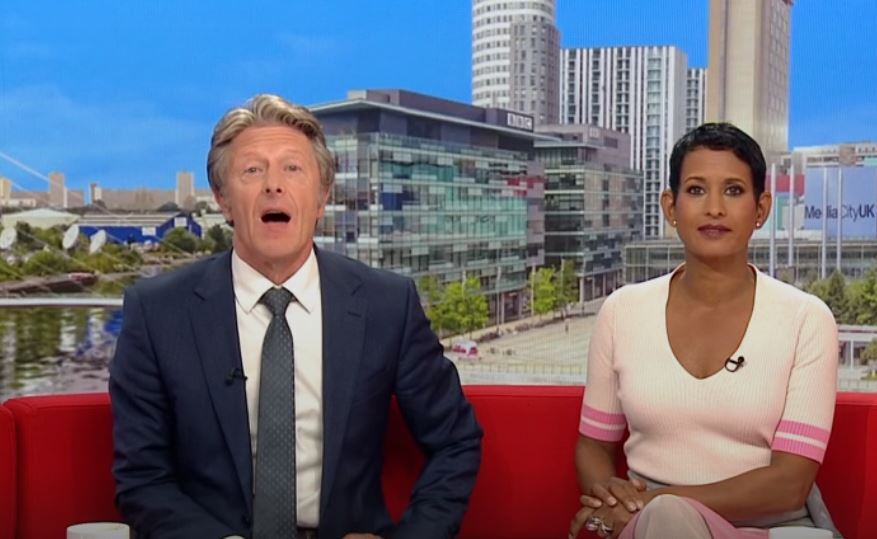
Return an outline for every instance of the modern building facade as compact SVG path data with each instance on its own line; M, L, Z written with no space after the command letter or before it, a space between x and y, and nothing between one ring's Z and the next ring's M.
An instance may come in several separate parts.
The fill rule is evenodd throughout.
M49 191L48 193L49 205L55 208L66 208L67 206L65 180L65 175L61 172L54 171L49 173Z
M687 56L681 49L671 46L649 46L645 47L630 47L563 49L561 53L561 109L562 123L591 125L629 134L631 141L629 167L643 172L641 194L643 201L642 237L647 238L663 237L665 226L660 207L659 199L669 172L669 157L673 144L686 131L686 96L688 75Z
M664 240L633 242L624 247L624 283L637 283L669 273L684 261L684 253L681 241L668 239ZM800 286L822 277L822 260L823 246L820 240L796 240L793 247L793 263L791 267L786 263L788 256L788 245L784 242L776 242L777 270L777 277ZM861 279L867 271L875 269L875 260L877 260L877 240L852 240L843 242L841 249L841 260L840 271L847 279ZM749 260L767 274L770 264L770 242L766 239L752 239L749 248ZM837 244L831 240L825 246L825 257L828 265L826 274L832 273L836 267Z
M769 161L775 162L788 149L788 122L790 43L790 32L792 0L709 0L709 57L707 91L707 121L729 121L747 132L760 143Z
M102 189L97 182L91 182L89 185L89 203L93 204L102 199Z
M0 176L0 205L5 205L10 200L12 193L12 180L6 177Z
M706 100L707 68L689 68L688 70L685 103L686 132L704 123L706 111Z
M629 167L630 136L619 132L583 125L540 126L539 131L556 136L556 140L536 141L536 157L544 168L545 182L545 263L558 268L563 263L571 263L579 281L579 301L585 301L604 296L623 284L623 246L642 237L642 175Z
M102 229L107 235L107 239L115 243L128 244L141 244L147 242L158 243L171 229L182 228L198 237L202 237L202 227L191 214L180 212L178 213L137 213L121 214L99 213L87 213L81 216L76 222L79 226L81 233L90 237Z
M179 171L176 175L175 204L179 207L185 209L192 209L196 202L196 196L194 180L194 176L192 172L186 171Z
M509 320L520 316L526 302L528 265L540 264L538 240L545 221L541 211L541 171L532 158L534 141L549 138L523 126L522 115L503 110L486 109L399 90L373 90L350 93L345 101L310 107L321 121L338 164L334 191L317 231L317 245L349 255L371 265L420 279L429 275L446 284L477 276L494 320Z
M557 123L559 109L558 94L558 65L560 38L556 23L556 11L555 0L508 1L504 0L472 0L472 103L477 106L509 109L532 116L536 123Z
M786 160L788 164L794 163L797 171L809 167L867 166L877 166L877 142L871 141L797 147L792 150Z
M108 209L115 210L146 211L154 211L166 204L175 203L176 197L176 190L165 190L141 188L125 189L116 189L102 188L96 184L92 192L99 194L100 198ZM92 199L92 203L97 201Z

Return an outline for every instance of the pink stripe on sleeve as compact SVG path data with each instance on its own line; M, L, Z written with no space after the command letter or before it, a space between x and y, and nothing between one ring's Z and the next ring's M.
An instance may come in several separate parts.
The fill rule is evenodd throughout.
M583 405L582 410L582 418L586 418L609 425L620 425L618 424L626 425L626 419L624 414L616 413L607 413L587 405Z
M617 442L623 439L624 433L624 429L607 429L599 427L582 420L579 431L583 435L598 440L608 442Z
M805 457L813 460L821 464L823 460L826 449L818 446L801 441L780 437L776 437L772 445L772 450L790 453Z
M779 423L776 433L785 433L802 436L827 444L829 440L830 435L829 431L807 423L788 420L784 420Z

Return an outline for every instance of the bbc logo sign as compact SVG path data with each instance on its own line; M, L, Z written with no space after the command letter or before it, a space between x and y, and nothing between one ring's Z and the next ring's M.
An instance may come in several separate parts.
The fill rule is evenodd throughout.
M534 131L534 123L532 117L528 116L509 112L507 115L506 122L507 126L518 129L530 131Z

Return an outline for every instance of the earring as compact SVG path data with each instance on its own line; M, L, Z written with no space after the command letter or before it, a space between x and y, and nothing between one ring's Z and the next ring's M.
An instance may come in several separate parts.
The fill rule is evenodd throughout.
M677 220L673 219L672 221L672 225L675 229L677 226Z
M760 228L761 227L761 223L760 220L757 220L756 223L756 228Z

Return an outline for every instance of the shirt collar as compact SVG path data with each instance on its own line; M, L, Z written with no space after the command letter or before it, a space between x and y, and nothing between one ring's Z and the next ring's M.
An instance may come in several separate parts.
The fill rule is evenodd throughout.
M242 259L234 250L232 256L232 275L235 298L246 313L250 313L255 307L265 292L275 286L271 281ZM300 269L281 285L292 293L297 301L309 313L313 312L320 300L319 274L318 265L314 248Z

